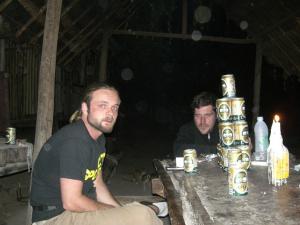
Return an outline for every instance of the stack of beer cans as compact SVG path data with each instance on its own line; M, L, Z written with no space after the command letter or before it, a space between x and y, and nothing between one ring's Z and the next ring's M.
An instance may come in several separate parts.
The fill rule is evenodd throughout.
M250 166L251 154L251 150L249 146L249 138L248 125L246 121L245 108L245 101L243 97L236 97L236 91L234 75L232 74L227 74L222 76L221 81L223 98L217 99L216 103L218 123L219 133L219 143L217 147L218 151L218 161L220 166L226 171L228 171L229 194L234 195L244 195L248 193L248 188L247 171Z

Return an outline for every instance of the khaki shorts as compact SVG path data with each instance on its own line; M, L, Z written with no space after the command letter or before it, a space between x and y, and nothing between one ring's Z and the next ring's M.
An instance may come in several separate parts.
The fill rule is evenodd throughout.
M135 202L116 208L104 210L100 210L88 212L84 212L80 213L76 212L65 211L61 214L48 220L41 221L33 223L33 225L163 225L162 221L157 217L153 210L148 207L136 202Z

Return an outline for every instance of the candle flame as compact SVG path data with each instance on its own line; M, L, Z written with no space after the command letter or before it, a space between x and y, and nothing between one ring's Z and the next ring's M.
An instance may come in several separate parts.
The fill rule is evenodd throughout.
M280 118L278 115L275 115L274 118L275 122L279 122Z

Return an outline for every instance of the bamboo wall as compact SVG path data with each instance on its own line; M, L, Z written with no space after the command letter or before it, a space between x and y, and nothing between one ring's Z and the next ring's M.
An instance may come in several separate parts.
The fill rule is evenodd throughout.
M28 120L32 119L36 115L37 102L38 78L40 58L40 49L33 47L18 47L9 42L6 48L6 70L9 75L9 107L10 117L11 121Z
M20 126L34 126L35 124L37 107L38 93L38 81L40 65L41 49L33 46L23 46L21 47L12 42L6 42L5 58L6 64L6 68L5 69L9 76L8 80L9 82L8 88L9 90L9 114L11 123ZM75 63L66 67L60 66L58 65L56 69L55 92L54 120L68 120L69 116L80 106L79 102L86 85L96 81L97 79L96 61L97 55L91 54L82 54L82 59L75 60Z

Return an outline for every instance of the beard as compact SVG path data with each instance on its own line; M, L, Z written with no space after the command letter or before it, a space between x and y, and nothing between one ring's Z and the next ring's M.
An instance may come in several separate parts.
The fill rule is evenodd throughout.
M113 129L115 122L113 119L109 118L102 119L102 120L98 122L93 120L88 116L87 119L88 123L94 128L99 131L103 133L111 133ZM102 123L107 123L108 125L106 126Z

